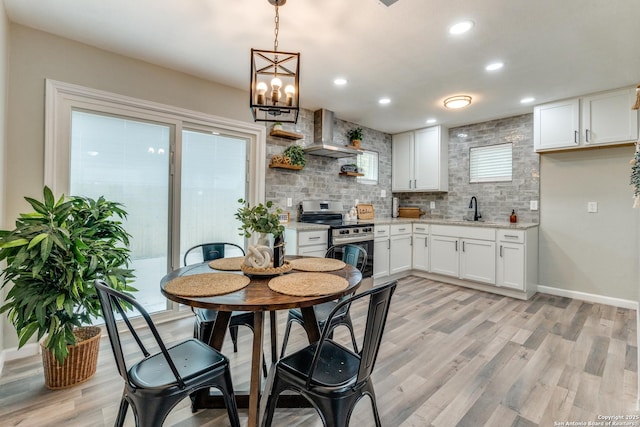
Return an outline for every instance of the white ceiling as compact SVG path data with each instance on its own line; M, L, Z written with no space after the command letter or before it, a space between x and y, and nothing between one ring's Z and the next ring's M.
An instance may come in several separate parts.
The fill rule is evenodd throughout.
M449 127L531 112L532 105L524 106L518 101L525 96L534 96L539 103L640 83L640 0L399 0L387 8L378 0L290 0L280 10L279 51L301 52L300 104L303 108L313 110L324 108L334 111L338 118L390 133L424 127L426 119L432 117ZM265 0L55 0L4 0L11 21L248 91L251 48L272 50L274 34L274 7ZM458 94L470 94L475 102L465 110L447 111L442 105L443 98ZM476 24L470 32L460 36L448 35L449 25L463 19L472 19ZM487 73L483 67L496 59L506 63L501 71ZM335 87L332 82L338 75L350 81L346 87ZM392 100L388 106L380 106L377 100L384 95Z

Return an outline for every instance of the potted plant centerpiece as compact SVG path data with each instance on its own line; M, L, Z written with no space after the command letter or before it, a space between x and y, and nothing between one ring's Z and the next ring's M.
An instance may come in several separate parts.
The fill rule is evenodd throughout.
M248 238L254 237L253 243L248 246L248 253L245 259L245 264L250 267L258 268L281 267L284 255L283 240L284 227L280 222L279 215L283 212L281 208L275 207L273 202L269 201L264 204L260 203L250 207L248 202L243 199L237 201L242 204L234 216L242 223L239 228L241 236ZM252 235L256 232L256 236Z
M43 201L25 197L35 212L20 214L15 223L15 230L0 230L0 261L6 261L6 267L0 274L3 279L1 288L10 287L0 313L8 312L8 318L17 330L20 349L35 333L41 344L46 386L52 389L64 388L86 381L95 373L101 328L88 325L101 314L100 304L93 284L95 279L102 279L115 289L127 292L136 290L127 284L134 272L127 268L130 262L129 235L118 221L127 215L121 204L109 201L102 197L97 200L81 197L61 197L56 200L51 190L45 186Z
M358 148L360 148L361 140L362 142L363 132L362 128L358 127L353 129L352 129L347 132L347 137L353 147Z

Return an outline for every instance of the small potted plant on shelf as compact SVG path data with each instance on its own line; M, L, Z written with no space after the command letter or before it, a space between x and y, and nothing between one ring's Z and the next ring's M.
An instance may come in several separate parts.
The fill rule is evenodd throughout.
M363 131L362 128L358 127L353 129L352 129L347 132L347 137L353 147L358 148L359 148L362 140L363 135Z
M46 387L51 389L66 388L87 380L95 373L100 339L100 327L89 326L93 319L101 316L100 304L93 284L96 279L102 279L114 288L126 292L136 290L128 285L134 271L127 268L130 262L129 236L119 221L128 215L119 203L109 201L102 197L97 200L83 197L55 198L51 190L44 186L44 201L24 197L35 212L19 214L14 230L0 230L0 261L6 260L6 267L0 274L3 280L1 288L9 288L5 303L0 309L0 313L8 312L8 319L15 326L19 339L18 348L24 346L33 335L44 339L41 343ZM79 357L83 354L88 355L90 359Z
M281 122L275 122L272 127L272 130L275 131L279 131L283 130L283 127Z
M285 149L283 153L284 157L289 159L289 164L296 166L304 167L306 164L306 160L304 151L302 147L296 144L292 144Z
M249 266L259 268L278 267L282 265L284 256L283 240L284 226L280 223L280 219L279 215L283 212L281 208L275 206L273 202L269 201L264 204L260 203L250 208L248 201L241 198L237 202L243 205L236 212L235 217L243 224L238 228L241 236L248 238L254 237L255 244L249 245L248 253L245 259L245 263ZM258 236L253 236L254 232Z

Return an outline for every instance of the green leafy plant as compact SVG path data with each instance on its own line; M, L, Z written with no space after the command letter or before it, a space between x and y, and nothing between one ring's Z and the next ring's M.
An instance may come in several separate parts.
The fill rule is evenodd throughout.
M268 201L265 205L261 203L250 208L248 202L241 198L237 201L242 204L235 215L235 218L242 222L241 228L239 226L240 235L248 238L252 236L252 232L272 234L277 237L283 234L284 230L284 226L280 224L279 216L283 211L278 207L274 207L273 201Z
M0 230L0 260L6 260L7 265L0 275L3 279L2 288L14 283L7 294L6 302L0 309L0 313L8 312L8 318L17 330L20 348L37 332L38 340L47 335L43 343L54 355L61 365L68 354L67 345L74 345L76 341L73 332L74 328L90 323L92 318L101 316L100 304L93 283L98 278L104 280L113 288L127 292L136 290L126 284L133 275L133 270L127 268L130 261L129 235L121 225L120 219L126 218L127 213L119 203L108 201L101 197L97 200L81 197L61 197L56 201L51 190L45 186L43 201L25 197L35 212L19 214L14 231Z
M346 135L349 141L353 141L356 140L361 141L363 136L363 132L362 128L358 127L348 131Z
M291 160L291 164L293 165L306 166L306 160L304 151L302 147L294 144L289 146L284 150L283 155L287 157Z

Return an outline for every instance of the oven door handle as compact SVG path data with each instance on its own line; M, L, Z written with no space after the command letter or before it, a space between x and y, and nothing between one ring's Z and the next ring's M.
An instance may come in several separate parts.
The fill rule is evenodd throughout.
M333 238L332 240L332 244L334 245L338 245L352 243L362 243L369 242L374 240L373 236L363 238L363 236L357 236L353 237L347 237Z

